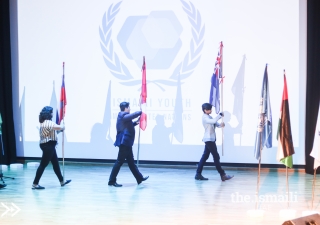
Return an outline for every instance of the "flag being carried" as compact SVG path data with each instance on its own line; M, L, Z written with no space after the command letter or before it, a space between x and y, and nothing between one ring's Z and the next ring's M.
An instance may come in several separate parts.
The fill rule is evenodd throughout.
M147 121L146 106L147 100L146 102L147 96L147 92L146 75L146 68L145 57L143 57L142 74L142 84L141 89L140 102L140 106L142 113L140 117L140 128L143 130L145 130L147 125Z
M222 62L223 56L222 58L223 45L221 41L218 53L215 64L214 72L211 79L211 86L210 90L209 103L215 107L215 110L217 114L220 112L220 92L219 87L220 83L220 79L222 79Z
M317 121L317 125L316 128L314 141L313 146L313 148L310 154L314 159L314 169L317 169L320 165L320 107L319 109Z
M64 118L65 114L66 109L65 111L65 109L67 104L66 94L65 85L64 77L65 79L64 71L64 67L65 63L63 61L63 73L61 89L60 102L60 110L59 123L58 123L59 125Z
M292 156L295 153L294 150L291 131L290 117L289 108L288 97L287 86L286 77L284 73L284 86L282 100L280 112L280 116L278 126L277 138L278 140L278 145L277 160L285 165L291 169L293 165Z
M261 94L260 100L260 104L258 117L258 121L255 144L254 155L257 160L259 160L261 156L260 154L264 146L268 148L272 148L272 117L270 100L269 93L268 74L267 70L267 66L266 64L264 75Z

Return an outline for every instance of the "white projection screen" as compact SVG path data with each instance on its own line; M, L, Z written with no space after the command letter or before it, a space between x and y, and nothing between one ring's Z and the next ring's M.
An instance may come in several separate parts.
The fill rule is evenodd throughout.
M216 128L218 150L223 163L257 163L254 154L254 149L257 126L260 94L265 66L268 64L268 70L272 117L272 148L264 148L262 154L262 164L278 164L276 157L278 142L276 138L283 88L283 70L286 69L288 89L291 125L295 151L293 158L295 165L304 165L305 101L306 65L306 1L292 0L268 0L264 1L248 0L189 0L125 0L121 1L105 0L84 1L74 0L24 0L17 2L18 49L17 53L18 88L14 91L19 97L19 104L15 110L19 112L15 118L19 144L18 157L40 157L38 114L44 106L49 105L56 111L59 107L60 92L62 80L62 63L65 62L65 84L67 97L65 143L65 157L79 159L113 159L117 157L118 149L113 146L116 134L116 118L119 111L119 102L130 101L131 111L139 110L142 58L146 56L147 78L147 111L148 119L146 131L140 131L140 160L161 161L194 162L199 161L204 148L201 104L209 101L210 86L220 41L223 41L223 95L221 101L225 113L224 144L224 152L222 156L222 129ZM136 126L136 138L133 149L137 157L139 130ZM59 134L59 144L56 150L61 158L61 134ZM176 79L180 73L180 86ZM178 138L175 132L181 133ZM213 109L212 117L216 115Z

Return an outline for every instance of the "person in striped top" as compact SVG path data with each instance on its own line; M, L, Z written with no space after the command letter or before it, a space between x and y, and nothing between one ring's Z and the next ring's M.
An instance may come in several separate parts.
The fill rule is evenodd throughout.
M43 153L40 164L37 170L36 175L31 189L46 189L39 185L39 181L45 169L51 160L54 171L58 178L60 182L61 186L65 186L67 184L71 182L71 180L64 181L60 168L56 151L57 139L58 141L57 135L59 132L63 132L65 129L64 125L59 125L51 121L53 116L53 107L47 106L42 109L39 116L40 128L39 132L40 136L40 147Z

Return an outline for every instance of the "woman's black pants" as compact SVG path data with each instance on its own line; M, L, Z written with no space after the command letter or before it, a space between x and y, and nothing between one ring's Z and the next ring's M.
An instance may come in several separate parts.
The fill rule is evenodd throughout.
M57 143L56 141L49 141L49 142L41 144L40 143L40 147L43 152L43 153L40 164L37 170L35 178L33 184L38 184L41 177L45 169L49 163L51 161L53 168L53 169L59 180L61 183L63 180L63 176L62 176L60 168L56 151L55 147Z

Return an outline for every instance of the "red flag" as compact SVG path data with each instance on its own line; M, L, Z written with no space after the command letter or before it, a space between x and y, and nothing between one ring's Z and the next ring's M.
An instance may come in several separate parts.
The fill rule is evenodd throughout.
M143 130L145 130L147 125L147 121L146 106L147 93L146 78L146 68L145 57L143 57L142 74L142 83L140 99L140 106L142 113L140 117L140 128Z
M64 72L64 61L63 63L63 71L62 84L61 88L60 103L60 112L59 123L58 123L59 125L64 118L65 114L66 109L65 111L65 109L67 104L66 94L64 78L65 77Z

